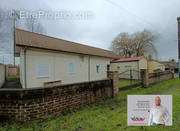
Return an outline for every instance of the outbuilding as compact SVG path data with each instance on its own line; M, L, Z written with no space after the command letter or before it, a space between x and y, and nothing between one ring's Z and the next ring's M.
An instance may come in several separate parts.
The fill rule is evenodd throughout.
M138 56L140 57L124 58L112 60L110 65L111 69L111 71L118 71L119 75L119 78L128 79L130 79L132 76L132 79L140 79L140 73L141 69L147 69L147 59L142 56Z
M159 61L155 60L149 60L148 63L148 71L149 73L160 72L165 71L165 65L163 64Z
M65 40L59 39L44 35L22 30L16 28L15 33L16 55L20 57L20 81L23 88L27 88L42 87L57 85L62 84L66 84L82 82L98 80L107 79L107 70L110 64L110 60L119 58L120 57L111 51L106 50L85 45Z

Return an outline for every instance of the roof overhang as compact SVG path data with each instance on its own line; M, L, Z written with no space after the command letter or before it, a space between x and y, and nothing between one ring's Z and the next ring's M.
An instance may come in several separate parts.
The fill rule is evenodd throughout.
M15 47L15 57L20 57L20 49L21 51L20 47L16 46Z
M132 62L138 62L140 60L133 60L131 61L111 61L111 63L119 63Z
M46 51L53 51L57 53L63 52L64 53L69 53L83 55L91 56L102 57L112 59L114 59L114 57L110 57L98 55L93 55L84 53L80 53L67 51L52 49L45 48L39 47L30 46L24 45L16 44L15 52L17 53L15 53L16 57L20 57L20 52L21 48L26 48L24 47L32 49L38 49Z
M139 61L145 57L143 56L139 56L141 57L136 57L128 58L124 58L111 60L111 63L117 63L130 62L134 62Z
M16 29L15 32L15 52L16 56L19 56L21 47L37 48L39 49L56 51L61 52L67 52L71 53L87 55L91 56L95 56L108 58L113 59L119 59L120 57L113 52L108 50L106 50L99 48L94 47L85 45L82 44L69 41L56 38L40 34L32 32Z

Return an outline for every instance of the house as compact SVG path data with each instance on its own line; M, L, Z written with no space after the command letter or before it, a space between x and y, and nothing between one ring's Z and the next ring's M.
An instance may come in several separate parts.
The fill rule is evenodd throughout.
M140 70L143 69L147 69L147 62L146 58L145 58L142 56L139 57L127 58L118 59L114 60L111 61L110 67L111 71L118 71L119 75L119 78L128 79L132 76L132 79L140 79Z
M107 78L107 69L109 66L111 59L116 59L120 57L111 51L84 45L77 43L55 38L48 36L43 35L18 29L15 29L16 56L20 56L20 81L23 88L29 88L49 86L63 84L75 83L89 81L99 80Z
M160 62L156 60L148 60L148 72L151 73L163 71L165 71L165 65Z
M170 71L174 73L178 73L178 63L174 61L164 61L160 62L161 64L165 65L165 70Z
M0 63L0 89L2 87L5 81L6 74L5 71L5 65Z

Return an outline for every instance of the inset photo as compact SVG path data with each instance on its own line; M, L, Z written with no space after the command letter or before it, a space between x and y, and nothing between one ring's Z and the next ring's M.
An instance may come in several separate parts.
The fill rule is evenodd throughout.
M127 122L128 126L172 126L172 95L128 95L127 98L128 102L127 103Z

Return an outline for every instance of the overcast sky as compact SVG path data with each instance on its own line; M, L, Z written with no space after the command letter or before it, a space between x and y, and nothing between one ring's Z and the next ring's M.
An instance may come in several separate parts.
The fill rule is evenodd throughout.
M70 12L74 15L80 12L91 14L85 19L79 19L79 17L60 19L55 20L51 18L41 19L42 24L46 31L46 35L47 35L81 43L84 44L106 49L109 49L110 45L112 41L119 33L123 32L127 32L132 33L137 31L141 31L145 29L149 30L154 31L159 34L159 41L155 43L159 53L158 58L160 60L167 60L172 58L177 59L177 17L180 16L180 0L40 0L42 1L34 0L1 0L0 8L7 9L15 9L23 11L25 10L36 11L42 11L54 13L65 11Z

